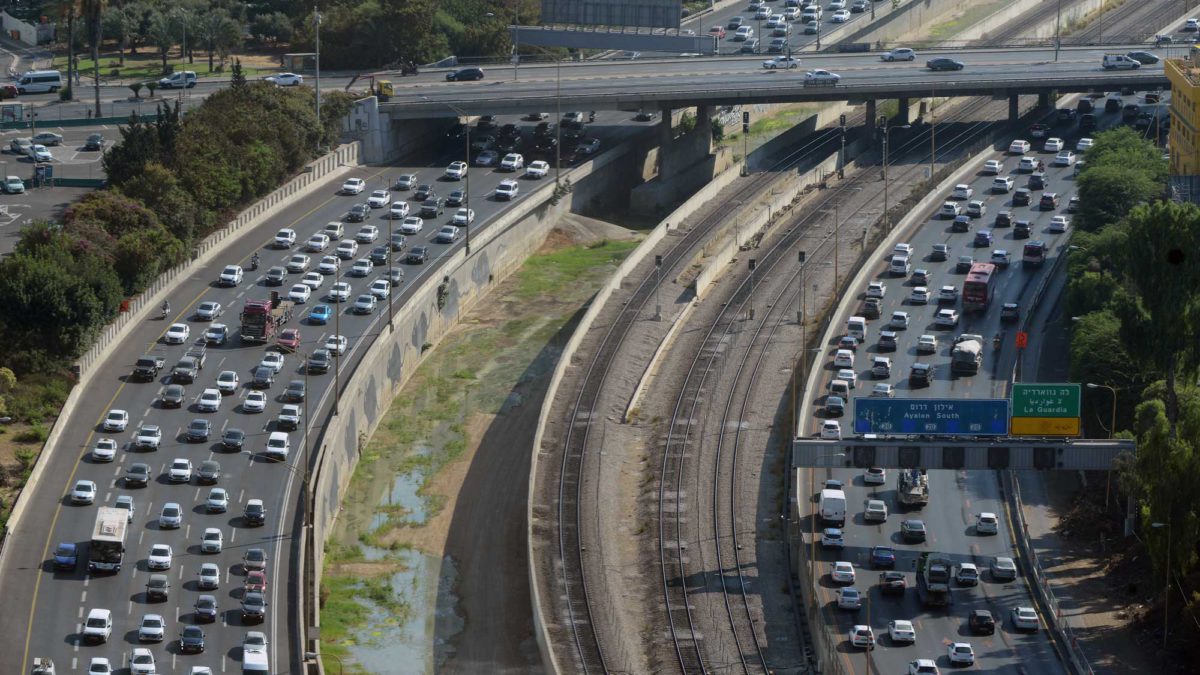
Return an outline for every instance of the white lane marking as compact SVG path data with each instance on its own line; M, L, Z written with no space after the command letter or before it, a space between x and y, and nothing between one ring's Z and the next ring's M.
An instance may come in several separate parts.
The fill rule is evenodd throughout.
M81 598L80 600L81 604L86 603L87 597L87 590L81 591ZM82 617L83 612L83 608L80 606L80 617Z

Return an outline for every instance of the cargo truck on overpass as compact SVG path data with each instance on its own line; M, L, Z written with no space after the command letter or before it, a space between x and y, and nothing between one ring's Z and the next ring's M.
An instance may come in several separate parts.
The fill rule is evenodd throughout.
M898 476L898 501L902 507L921 509L929 503L929 494L928 477L924 470L915 469L901 470Z
M983 347L981 342L973 339L956 342L952 350L951 359L951 370L953 374L968 375L977 374L982 364L982 355Z
M923 605L927 607L949 606L952 601L950 585L952 564L950 560L936 553L924 552L919 556L916 573L918 595Z
M88 551L88 571L116 572L120 570L123 558L129 516L127 510L111 507L99 507Z
M266 342L273 338L292 317L294 303L290 301L280 300L278 293L272 292L270 298L265 300L246 300L241 315L241 325L240 334L243 342Z

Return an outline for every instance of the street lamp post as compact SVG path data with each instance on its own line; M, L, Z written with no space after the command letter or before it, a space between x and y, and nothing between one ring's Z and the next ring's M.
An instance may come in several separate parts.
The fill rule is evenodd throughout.
M318 126L320 126L321 93L320 84L320 29L322 17L315 5L313 14L315 27L314 31L315 35L315 89L316 115ZM318 140L318 145L320 144L320 140Z
M330 354L335 374L335 396L333 406L333 413L335 416L339 414L340 392L340 368L342 352L339 345L338 355ZM342 312L342 303L338 302L335 306L335 336L340 337L340 315ZM335 343L339 341L335 338Z
M1117 407L1117 396L1118 388L1108 385L1093 383L1087 383L1088 389L1106 389L1111 393L1112 403L1109 431L1109 439L1113 439L1115 434L1115 427ZM1108 473L1106 488L1106 498L1105 503L1107 511L1110 502L1111 482L1111 469Z
M389 329L394 329L393 320L392 298L390 290L391 278L391 274L393 266L393 239L394 235L393 230L393 219L389 213L388 224L387 263L387 271L386 276L389 290L387 299L388 313L388 321Z
M514 81L517 81L518 77L519 51L519 8L520 0L514 0L514 14L512 58L513 66L513 73Z
M888 175L889 163L889 136L891 131L895 129L909 129L911 125L906 125L895 127L888 127L886 116L880 116L879 121L883 134L883 171L884 193L884 215L885 233L890 233L891 227L891 222L889 216L890 209L889 190L889 179Z
M557 122L555 126L555 135L556 139L555 150L555 176L556 190L560 187L561 167L561 121L562 117L561 112L561 57L556 56L556 112Z
M1168 645L1169 591L1170 593L1171 539L1171 523L1153 522L1150 527L1157 529L1165 527L1167 530L1167 555L1165 568L1164 607L1164 632L1163 649L1165 650Z

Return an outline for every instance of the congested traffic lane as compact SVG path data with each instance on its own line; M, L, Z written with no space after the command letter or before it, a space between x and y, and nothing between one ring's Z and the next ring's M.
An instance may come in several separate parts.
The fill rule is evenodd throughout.
M290 562L290 530L302 478L303 429L289 433L291 452L287 465L263 460L263 447L283 403L276 398L291 379L302 379L299 363L337 329L349 339L349 354L337 360L342 373L348 373L387 318L385 305L365 317L344 311L382 273L378 267L365 279L347 278L348 261L337 276L353 284L352 301L343 303L335 321L320 327L307 320L307 308L325 300L333 279L326 278L320 289L287 325L301 329L301 344L273 385L266 413L248 415L236 402L245 398L252 371L266 352L265 346L241 344L236 337L225 346L211 347L197 383L186 386L188 402L182 410L163 410L158 402L167 378L149 384L126 382L136 359L145 353L163 356L169 371L188 345L164 345L161 338L168 325L179 321L191 327L190 344L209 324L193 317L198 304L207 300L221 303L225 313L215 320L236 329L243 300L267 298L273 289L285 295L301 274L289 274L280 288L265 287L265 276L271 266L283 264L294 252L263 247L281 226L295 228L299 243L345 215L351 204L366 202L370 189L357 196L333 195L342 178L294 204L251 235L250 244L208 265L205 271L181 285L171 297L172 313L167 321L150 320L120 347L90 384L75 415L81 422L69 430L61 443L76 449L47 456L53 464L44 483L30 497L30 514L22 528L29 549L13 553L12 564L0 578L0 590L15 609L0 620L5 626L4 670L20 671L32 656L50 656L68 668L85 667L92 656L105 656L119 665L135 644L135 627L144 612L168 616L168 643L151 646L161 663L237 668L243 630L267 630L276 669L290 670L289 634L286 572ZM57 542L87 543L98 505L111 505L123 494L133 494L137 512L128 537L125 567L114 578L90 577L82 572L53 574L47 563ZM171 638L192 621L191 606L198 594L194 582L199 563L219 561L226 577L218 594L223 620L206 627L208 644L202 656L181 656ZM255 546L266 548L270 559L269 613L263 626L241 626L237 614L242 552ZM212 457L222 463L220 486L228 490L232 501L227 515L200 514L208 487L169 485L162 476L175 457L190 458L194 465ZM433 242L434 235L455 209L448 209L440 218L429 220L421 233L408 237L408 247L428 245L431 259L424 264L403 264L406 280L390 297L399 303L409 288L436 270L439 259L464 241L448 244ZM177 555L170 575L174 587L167 603L145 603L142 593L148 577L145 561L150 544L169 543ZM487 198L502 177L483 170L472 173L472 206L476 211L475 231L485 226L508 204ZM90 608L109 608L117 617L113 639L105 646L78 645L79 624ZM236 394L225 398L218 413L198 413L194 401L225 369L238 373L241 382ZM317 420L329 404L334 373L308 376L308 419ZM159 424L165 432L162 447L155 453L131 453L126 447L142 423ZM73 507L61 501L75 480L94 480L100 487L96 506ZM153 523L168 500L184 505L184 525L176 531L160 531ZM145 488L126 489L119 477L135 462L151 462L153 481ZM212 421L213 442L189 445L180 434L192 419L202 417ZM265 500L268 516L265 528L242 527L241 510L251 497ZM225 536L225 551L218 555L199 555L197 548L204 527L221 527ZM113 437L121 447L113 465L93 463L89 451L102 437ZM123 433L100 432L95 426L111 408L130 412L129 428ZM245 450L230 454L217 449L222 431L236 426L246 431ZM218 288L215 279L228 263L247 266L244 281L233 288ZM356 171L372 188L405 170L397 167ZM372 209L365 222L380 228L379 243L387 242L389 221L380 218L384 209ZM257 249L262 259L257 271L249 272L248 257ZM353 236L359 225L346 223L347 236ZM402 199L405 193L391 192L392 199ZM521 179L523 187L540 182Z
M827 619L843 637L855 623L871 624L880 643L870 657L877 672L901 672L912 659L930 658L947 668L946 644L959 641L973 644L980 669L1056 673L1063 671L1045 634L1014 632L1008 613L1014 605L1032 606L1024 580L997 582L986 569L995 556L1013 556L1015 550L994 473L929 471L930 503L923 511L903 512L896 498L896 471L890 471L884 486L865 486L860 472L840 469L817 472L815 492L826 477L841 480L847 487L846 549L817 552L823 567L839 560L854 562L858 576L855 586L870 595L869 611L838 610L827 567L821 568L818 596L827 608ZM1004 398L1015 352L1013 323L1000 322L1001 303L1017 303L1023 313L1039 282L1065 244L1070 233L1051 232L1050 221L1054 215L1067 215L1067 204L1076 191L1072 167L1053 167L1054 152L1043 152L1041 142L1024 132L1019 135L1035 144L1031 154L1047 164L1047 187L1034 192L1032 206L1012 206L1012 194L992 194L993 175L982 170L965 182L988 209L982 218L973 218L968 233L952 233L949 219L933 217L907 240L917 251L912 268L929 270L928 286L935 295L943 284L959 287L957 303L911 304L912 277L891 276L882 257L872 280L886 284L880 318L868 321L868 340L856 350L854 369L859 382L852 396L868 396L877 382L893 383L897 397L950 398ZM916 557L926 551L948 554L955 563L974 562L981 570L981 581L976 588L954 588L954 603L949 610L923 610L914 590ZM984 314L964 314L953 330L934 326L934 313L942 307L962 310L961 291L964 275L955 271L959 254L989 261L993 249L1007 249L1013 261L999 272L993 298ZM877 584L879 572L869 564L871 548L878 545L894 546L898 557L896 569L904 572L910 588L902 598L880 594ZM974 376L953 376L950 371L950 350L955 336L966 332L983 335L985 348L981 370ZM844 435L852 430L852 404L844 417L829 417L821 410L826 401L825 389L835 372L831 347L803 432L816 435L827 418L840 420ZM877 338L896 310L909 313L909 327L897 330L897 350L880 351ZM994 636L972 636L966 627L968 613L975 609L990 609L998 624ZM915 646L893 644L886 636L889 620L914 620L918 638ZM1012 227L992 228L998 210L1012 211L1014 219L1031 221L1030 239L1014 239ZM929 532L923 544L906 544L899 535L899 522L905 518L920 518ZM1034 239L1048 244L1045 267L1025 268L1020 263L1023 246ZM881 499L888 505L889 517L885 525L865 524L862 511L867 499ZM916 361L934 364L933 382L927 387L912 388L906 378ZM980 536L975 531L976 516L983 511L1002 515L999 534ZM1016 172L1017 155L996 153L1005 166L1000 175L1011 175L1018 187L1026 187L1030 174ZM1047 136L1063 138L1072 149L1081 135L1073 123L1049 128ZM937 336L939 346L935 355L917 355L916 344L922 334ZM876 355L892 359L891 376L873 378L870 362ZM845 646L842 656L851 670L865 668L859 649ZM1037 201L1045 191L1060 195L1060 206L1053 210L1039 210ZM1101 127L1117 123L1121 113L1103 114L1104 99L1097 99ZM950 246L946 262L930 260L935 243ZM975 235L986 228L993 231L992 245L974 246ZM860 313L866 289L855 289L853 314ZM992 337L1001 334L1001 350L992 349Z

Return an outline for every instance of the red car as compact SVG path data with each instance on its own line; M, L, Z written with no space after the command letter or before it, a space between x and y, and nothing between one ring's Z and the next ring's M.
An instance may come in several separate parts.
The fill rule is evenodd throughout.
M714 36L720 39L724 39L726 35L726 30L723 26L715 25L710 28L709 33L710 36Z
M300 334L298 329L290 328L281 332L277 340L277 344L282 348L289 352L294 352L299 348L301 340Z
M261 571L248 571L244 581L244 591L249 592L256 592L265 593L268 585L265 572Z

